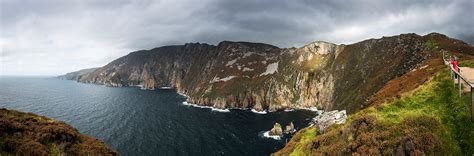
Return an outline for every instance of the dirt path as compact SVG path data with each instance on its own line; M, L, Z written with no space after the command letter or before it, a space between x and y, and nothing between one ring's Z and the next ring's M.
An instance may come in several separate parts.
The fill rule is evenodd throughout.
M462 75L472 83L474 82L474 68L466 67L460 67L461 73Z
M461 72L459 73L471 83L474 83L474 68L466 67L460 67ZM470 91L470 88L468 87L463 87L463 90L466 92ZM467 86L465 83L462 85Z

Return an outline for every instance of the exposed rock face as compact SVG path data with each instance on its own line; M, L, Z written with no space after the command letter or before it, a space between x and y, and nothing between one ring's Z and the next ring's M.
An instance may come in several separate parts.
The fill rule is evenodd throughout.
M313 123L317 126L322 133L325 129L333 124L341 124L345 122L347 117L346 111L344 110L340 111L336 110L328 112L323 112L319 115L314 118L313 119Z
M269 135L274 136L283 136L283 131L281 125L279 123L275 123L273 128L270 130Z
M266 109L272 111L279 109L294 108L309 108L314 107L325 110L343 109L351 113L366 106L369 97L382 88L385 83L416 68L425 60L434 56L425 44L428 39L436 37L440 39L449 40L446 36L435 34L424 36L413 34L405 34L386 38L372 39L349 45L340 45L324 42L315 42L299 48L280 48L266 44L256 43L223 41L216 46L212 45L196 43L174 46L166 46L149 50L133 52L89 73L73 76L80 82L102 84L119 87L140 85L147 89L152 89L169 86L189 96L188 102L192 103L220 108L250 108L260 111Z
M296 128L295 130L294 125L291 121L290 124L286 126L285 131L283 131L287 134L290 134L296 132Z
M67 124L44 117L35 115L31 113L25 113L4 109L0 109L0 154L13 155L118 155L118 153L114 152L102 142L98 140L81 134L75 129Z

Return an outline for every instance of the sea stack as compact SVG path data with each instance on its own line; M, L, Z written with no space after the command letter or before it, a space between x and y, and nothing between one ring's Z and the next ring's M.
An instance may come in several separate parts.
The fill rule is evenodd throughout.
M295 132L296 132L296 128L295 130L294 125L291 121L290 124L286 126L285 130L285 134L291 134Z
M272 129L270 130L269 135L276 136L281 136L283 135L283 131L281 125L279 123L275 123Z

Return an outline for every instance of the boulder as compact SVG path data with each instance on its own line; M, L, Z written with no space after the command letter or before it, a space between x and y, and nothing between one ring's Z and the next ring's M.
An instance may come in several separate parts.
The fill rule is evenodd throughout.
M296 132L296 128L295 130L294 125L291 121L290 124L286 126L285 131L286 134L291 134L295 132Z
M273 128L270 130L269 135L276 136L281 136L283 135L283 131L281 125L279 123L275 123Z
M341 124L345 122L347 117L346 110L338 111L339 110L335 110L333 111L327 112L323 112L319 115L314 118L313 119L313 124L317 125L319 129L319 131L324 132L325 129L333 124Z

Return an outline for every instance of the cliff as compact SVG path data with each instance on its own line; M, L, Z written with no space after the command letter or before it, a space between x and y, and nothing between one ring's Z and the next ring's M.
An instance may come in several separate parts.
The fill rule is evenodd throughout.
M76 129L64 123L30 113L24 113L2 108L0 111L0 155L119 155L104 144L104 143L98 140L79 133Z
M86 77L92 72L100 68L87 68L89 69L84 69L74 72L67 73L64 75L57 76L57 78L67 80L78 80L82 78L83 76Z
M463 94L460 98L458 88L454 86L450 73L440 56L424 61L421 66L412 70L385 83L381 89L369 97L364 108L350 115L344 124L336 124L326 128L322 134L316 125L305 128L296 133L283 149L278 151L272 155L470 155L474 154L474 123L470 118L470 93ZM425 36L425 45L431 53L443 53L456 55L461 61L460 66L474 67L474 47L458 40L448 38L439 34L430 34Z
M429 37L412 34L402 34L402 35L372 39L348 45L339 45L318 41L299 48L279 48L268 44L224 41L216 45L193 43L182 45L166 46L153 49L133 52L116 60L96 70L71 77L79 82L101 84L118 87L127 86L141 86L147 89L153 89L161 87L173 87L178 91L190 96L187 102L220 108L252 108L258 110L275 110L289 108L306 108L315 107L326 110L345 109L352 113L364 107L368 104L369 97L378 91L390 80L400 76L418 67L426 60L433 58L438 53L433 53L427 43ZM452 40L443 35L433 34L441 39Z

